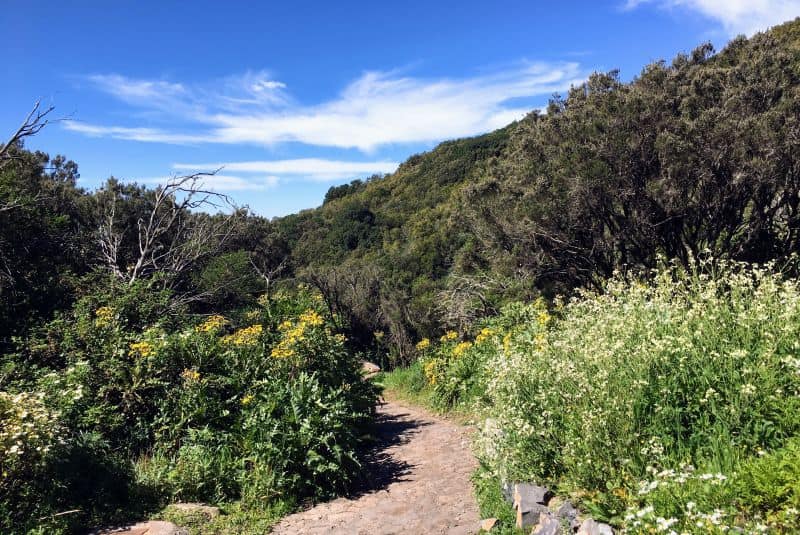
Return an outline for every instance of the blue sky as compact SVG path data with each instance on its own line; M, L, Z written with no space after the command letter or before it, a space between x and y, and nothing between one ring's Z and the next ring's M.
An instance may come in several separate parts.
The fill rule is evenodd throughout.
M734 34L750 34L799 15L800 0L635 0L543 2L533 0L361 2L76 1L5 0L0 20L6 69L0 103L0 124L10 134L37 98L56 107L55 115L65 119L47 127L27 146L74 159L80 165L82 186L93 189L109 177L153 183L175 174L224 168L207 183L264 216L276 216L319 205L328 187L356 178L391 171L411 154L430 149L442 140L482 133L504 125L533 109L545 106L549 97L584 79L591 71L619 68L623 79L633 78L647 62L671 57L708 40L720 49Z

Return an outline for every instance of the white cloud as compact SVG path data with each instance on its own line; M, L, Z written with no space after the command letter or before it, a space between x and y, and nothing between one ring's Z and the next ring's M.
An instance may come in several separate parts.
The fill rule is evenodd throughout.
M153 142L182 145L210 142L211 138L201 135L174 133L158 129L143 127L127 127L94 125L72 120L64 120L60 123L65 129L84 134L90 137L108 137L136 141Z
M720 23L729 35L745 34L749 36L759 31L765 30L773 26L800 16L800 0L628 0L626 8L634 8L645 3L655 2L667 8L683 7L694 10Z
M293 177L316 181L325 181L359 177L378 173L380 174L394 172L397 168L399 163L388 161L358 162L312 158L263 161L247 161L223 163L176 163L171 167L180 172L198 172L213 171L219 169L229 172L243 173L266 174L277 178L276 175Z
M97 88L126 102L148 110L160 112L165 123L172 116L171 124L182 124L181 128L147 128L67 122L68 129L90 135L163 143L214 143L271 145L284 142L297 142L309 145L359 149L367 152L388 144L431 142L483 133L520 118L531 108L522 107L518 99L543 98L581 82L586 76L577 63L526 63L503 71L458 79L425 79L399 76L391 72L367 72L346 86L337 97L315 105L301 105L291 100L284 83L275 81L261 71L227 79L219 91L162 82L135 81L115 74L95 78ZM163 90L159 97L145 98L145 94L158 93Z
M280 182L280 177L272 175L246 178L239 176L220 174L214 174L203 177L200 181L201 187L212 191L221 192L244 191L261 191L277 187ZM156 177L140 178L133 181L145 184L163 184L176 177L172 176L165 176L161 177Z

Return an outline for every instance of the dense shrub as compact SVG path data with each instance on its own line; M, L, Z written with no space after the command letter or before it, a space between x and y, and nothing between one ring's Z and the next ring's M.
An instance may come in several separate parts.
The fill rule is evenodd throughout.
M81 298L71 314L57 318L24 345L20 353L6 358L7 381L0 396L3 484L1 531L34 527L37 518L68 509L82 509L71 521L76 525L106 516L134 501L157 505L169 500L240 501L245 508L274 508L277 502L294 503L346 490L360 467L356 455L361 426L369 420L376 395L375 387L361 378L360 363L323 313L320 299L303 290L260 300L258 306L230 314L205 316L198 321L171 306L167 293L154 293L142 284ZM116 478L116 504L100 498L108 495L107 482ZM60 492L31 498L46 483Z

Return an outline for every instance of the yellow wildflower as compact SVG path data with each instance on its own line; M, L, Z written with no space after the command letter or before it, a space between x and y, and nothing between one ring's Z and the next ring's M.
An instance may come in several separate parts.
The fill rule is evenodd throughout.
M245 313L245 318L251 321L252 321L258 318L260 312L257 310L250 310Z
M416 349L419 351L423 351L429 347L430 345L430 340L427 338L423 338L423 339L419 341L416 345Z
M95 324L96 326L101 327L108 325L113 319L115 311L112 307L106 306L98 308L95 312L95 317L96 315Z
M190 369L185 369L181 374L182 378L188 383L193 383L199 381L201 377L200 373L196 370Z
M433 359L426 362L423 366L423 371L430 385L435 385L437 378L437 370L439 362L437 359Z
M549 314L545 311L541 311L537 316L537 320L538 324L542 327L546 326L549 322L551 318Z
M270 351L273 358L289 358L295 354L294 349L285 341L286 340L282 341Z
M301 314L298 319L302 323L304 323L310 326L318 326L323 324L324 320L320 314L313 310L308 310Z
M257 302L262 306L265 306L269 304L269 298L268 294L263 294L257 298Z
M503 339L503 345L504 351L508 352L510 350L510 346L512 338L512 334L510 333L506 333Z
M203 323L195 327L195 331L201 333L209 333L217 331L220 328L226 323L226 319L220 315L212 315L206 319Z
M283 331L285 331L293 327L293 322L289 320L285 320L278 325L278 330Z
M458 344L454 347L452 352L454 357L459 357L463 355L473 344L470 342L465 341Z
M243 397L240 402L243 406L249 405L253 400L255 396L247 394Z
M263 330L262 324L256 324L251 326L244 328L238 330L232 334L224 337L221 341L226 344L231 344L239 346L246 345L251 345L257 342Z
M495 333L494 329L488 328L483 328L476 337L475 342L476 344L480 344L486 340L492 337Z
M450 330L452 331L447 331L440 339L441 342L446 342L451 340L455 340L458 336L457 332Z
M154 346L149 342L145 340L145 341L131 343L129 349L129 356L137 356L146 358L152 355L155 351Z

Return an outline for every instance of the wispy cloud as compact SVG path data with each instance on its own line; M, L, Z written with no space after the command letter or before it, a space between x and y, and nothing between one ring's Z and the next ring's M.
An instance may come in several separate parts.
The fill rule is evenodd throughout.
M398 162L386 161L359 162L313 158L302 158L300 159L261 161L246 161L222 163L176 163L171 166L176 171L190 173L212 171L219 169L228 172L286 177L316 181L326 181L367 176L373 174L380 174L393 172L398 166Z
M308 105L299 104L291 97L285 84L259 72L226 79L221 88L195 87L163 81L134 80L118 75L96 75L90 78L97 89L136 107L161 114L166 125L168 118L177 119L182 128L66 122L65 128L88 135L162 143L211 143L272 145L284 142L296 142L308 145L359 149L367 152L387 144L429 142L487 132L522 116L531 109L520 105L519 100L547 96L566 89L584 79L586 75L576 62L557 63L524 63L503 71L466 78L425 79L399 75L394 72L367 72L346 86L334 99Z
M202 187L211 191L222 192L247 191L262 191L274 188L280 183L280 177L272 175L248 177L244 177L224 174L214 174L207 176L201 178L200 183ZM172 176L165 176L161 177L154 177L140 178L132 181L144 184L164 184L174 177Z
M748 36L794 18L800 16L800 0L627 0L626 8L632 9L646 3L655 3L667 8L685 8L697 11L703 15L719 22L729 35L744 34Z

